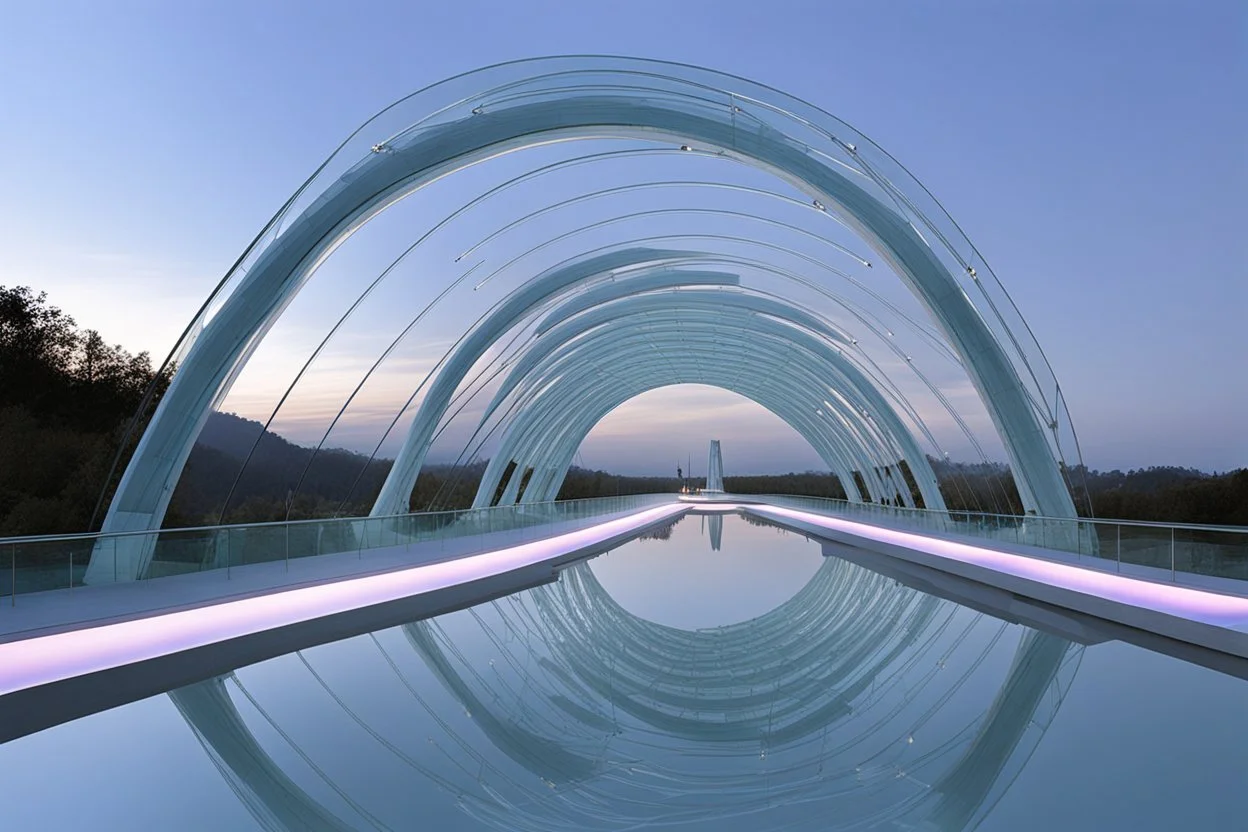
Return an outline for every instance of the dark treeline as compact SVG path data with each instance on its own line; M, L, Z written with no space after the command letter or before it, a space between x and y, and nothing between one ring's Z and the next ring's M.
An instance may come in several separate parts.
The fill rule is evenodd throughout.
M742 494L775 494L798 495L839 499L846 499L846 494L838 478L828 472L807 472L772 475L724 476L724 487L726 491Z
M1022 513L1021 503L1007 466L992 464L956 464L937 460L929 457L948 508L955 510L999 511L1003 513ZM761 475L725 477L725 490L741 494L785 494L846 499L845 491L839 479L830 472L805 471L774 475ZM882 469L882 473L889 472L909 489L916 505L923 506L917 483L904 461L893 469ZM868 494L865 480L859 472L854 472L855 488L865 498ZM898 497L891 502L901 506L902 500Z
M149 415L169 379L157 378L147 354L131 355L119 346L108 346L95 330L79 330L72 319L26 287L0 288L0 536L87 531L100 494L116 484L108 481L110 465L149 386L155 394L143 416ZM166 516L165 527L366 514L392 463L341 449L314 449L291 443L255 422L230 414L212 414L193 449ZM1096 517L1248 526L1248 468L1217 475L1173 466L1124 471L1071 471L1085 480ZM950 509L1021 513L1022 509L1008 466L990 463L967 464L930 459ZM424 466L408 503L414 512L467 507L472 504L487 463ZM565 478L557 499L672 492L682 485L676 478L627 476L573 467ZM740 494L790 494L845 499L841 482L828 472L794 472L789 474L725 476L725 489ZM904 464L887 474L916 493L914 479ZM122 453L122 467L136 440L137 430ZM863 476L856 474L854 488L863 491ZM1086 499L1075 501L1086 515Z
M594 497L656 493L673 493L680 489L680 481L674 477L648 476L629 476L614 474L598 470L590 470L574 466L569 469L557 496L559 500L590 498Z
M366 514L389 468L390 460L367 461L364 456L341 450L320 451L287 516L285 501L312 451L269 434L258 447L273 446L266 452L257 451L233 496L224 520L234 523ZM1150 468L1125 472L1088 472L1087 483L1096 517L1248 526L1248 468L1217 476L1180 468ZM246 454L234 454L198 443L171 504L166 526L218 523L222 501ZM1021 505L1007 467L1000 465L966 465L937 470L942 493L949 509L1021 514ZM412 511L435 511L470 507L487 463L478 462L468 466L426 465L419 475L409 503ZM680 481L673 477L628 476L572 467L557 496L559 500L679 491ZM829 472L807 471L773 475L725 476L725 490L739 494L785 494L846 499L840 480ZM211 426L223 418L245 421L232 416L215 414L204 434L212 434ZM701 477L688 482L699 489L706 484Z
M125 430L155 376L148 354L131 355L119 346L109 346L95 330L79 330L74 320L26 287L0 287L0 536L86 531ZM162 378L157 393L168 383Z
M1124 472L1073 471L1085 477L1095 517L1248 526L1248 468L1218 475L1183 468L1154 467ZM219 522L222 501L261 429L261 424L229 414L214 414L195 448L173 500L165 526ZM366 514L389 469L390 460L373 460L341 449L318 452L295 496L289 516L293 519ZM260 522L286 518L286 500L313 452L266 432L232 496L226 522ZM931 459L948 509L1021 515L1021 501L1008 467L998 463L952 463ZM472 505L487 462L476 462L470 465L425 465L419 476L408 505L415 512L466 508ZM556 499L562 500L678 491L682 483L675 477L623 475L575 467L570 468ZM725 490L739 494L784 494L846 499L840 480L829 472L806 471L772 475L725 476ZM917 486L905 466L901 466L902 478L917 498ZM705 487L704 477L686 480L692 487ZM1079 498L1080 513L1087 516L1086 500ZM494 494L500 496L507 479Z
M1207 524L1248 526L1248 469L1240 469L1220 474L1209 474L1193 469L1161 466L1123 472L1116 470L1107 472L1087 471L1087 483L1097 517L1136 520L1155 520Z
M980 511L1004 514L1019 515L1023 513L1022 502L1009 468L1005 464L988 462L972 463L954 462L929 456L928 461L934 472L947 508L956 511ZM1080 514L1088 514L1086 506L1080 506ZM917 486L911 489L917 499Z
M470 507L474 500L487 463L479 462L470 465L458 466L443 464L425 464L418 475L409 503L412 511L430 511Z
M1224 525L1248 525L1248 469L1240 469L1221 474L1210 474L1191 469L1159 466L1123 472L1073 471L1084 476L1096 518ZM1021 502L1007 466L993 463L963 464L932 461L947 505L952 510L985 511L1022 514ZM839 480L831 473L806 471L774 475L724 476L725 490L740 494L788 494L845 499ZM675 478L631 477L573 468L558 498L603 496L677 490L680 484ZM689 481L697 487L704 487L704 478Z

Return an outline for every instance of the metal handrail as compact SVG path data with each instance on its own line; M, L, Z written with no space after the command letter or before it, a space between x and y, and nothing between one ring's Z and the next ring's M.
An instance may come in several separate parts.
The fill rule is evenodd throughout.
M332 517L282 521L271 521L124 531L0 537L0 545L79 540L97 540L158 534L166 534L280 526L295 526L321 523L369 520L378 521L390 519L484 512L500 512L558 504L564 506L616 499L620 496L640 498L674 496L663 493L653 493L544 501L522 504L403 513L364 517ZM954 509L945 511L884 505L876 503L857 503L842 499L795 494L750 494L745 496L762 499L794 499L822 501L854 511L879 512L905 515L946 517L957 519L990 518L1021 522L1038 521L1071 522L1248 534L1248 526L1218 525L1115 519L1111 518L1057 517L1027 514L1021 515Z
M1194 524L1162 521L1144 521L1094 517L1058 517L1028 514L1024 515L1006 514L957 509L941 510L891 506L874 503L860 503L834 498L789 494L750 494L745 496L762 499L791 499L816 500L843 506L854 511L873 511L924 516L936 516L957 519L964 518L996 518L1022 522L1033 521L1069 522L1193 530L1215 532L1248 533L1248 526Z
M87 541L160 534L173 534L183 532L206 532L222 530L317 524L337 522L383 521L389 519L492 512L512 511L553 505L566 506L627 498L668 497L675 499L676 494L651 494L617 495L567 500L538 501L529 503L483 507L400 513L388 515L313 518L309 519L230 524L106 532L67 533L52 535L43 535L0 537L0 545L82 540Z

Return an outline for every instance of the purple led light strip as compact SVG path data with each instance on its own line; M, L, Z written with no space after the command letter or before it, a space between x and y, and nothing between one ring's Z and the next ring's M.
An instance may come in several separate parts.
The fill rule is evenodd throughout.
M584 529L533 542L450 561L220 603L192 609L0 644L0 696L24 689L119 666L136 663L254 633L434 591L546 561L576 551L687 511L687 505L674 504L653 508Z
M989 568L999 572L1102 598L1196 621L1233 629L1248 627L1248 599L1186 587L1149 581L1003 552L962 543L779 507L756 505L749 508L761 514L795 520L940 557Z

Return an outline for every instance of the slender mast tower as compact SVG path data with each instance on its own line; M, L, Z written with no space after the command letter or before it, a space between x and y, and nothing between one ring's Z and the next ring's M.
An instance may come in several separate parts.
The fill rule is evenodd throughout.
M706 491L711 492L724 492L722 458L719 440L711 440L710 444Z

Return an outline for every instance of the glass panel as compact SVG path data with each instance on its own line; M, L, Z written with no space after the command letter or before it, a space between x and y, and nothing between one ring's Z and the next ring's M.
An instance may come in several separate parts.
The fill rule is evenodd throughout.
M1241 532L1180 528L1175 530L1175 571L1243 580L1248 580L1248 532Z
M159 577L189 573L224 566L223 562L218 565L216 545L218 533L215 529L164 531L158 534L146 577Z
M248 565L285 560L285 529L283 524L273 524L240 529L242 544L241 557L236 554L235 565Z
M325 527L325 523L316 522L292 524L287 527L287 535L286 548L289 559L293 560L316 555L319 551L319 541Z
M7 597L11 604L15 598L17 585L16 576L17 544L11 544L0 549L0 568L2 572L0 576L0 598Z
M1169 528L1163 527L1133 526L1125 524L1121 526L1120 560L1124 569L1129 566L1146 566L1171 571L1171 532Z
M60 540L36 541L17 545L16 592L20 594L70 587L70 565L72 554L72 543Z
M1103 568L1117 568L1119 529L1118 524L1085 521L1081 523L1081 546L1080 553L1086 557L1106 562L1099 565Z

